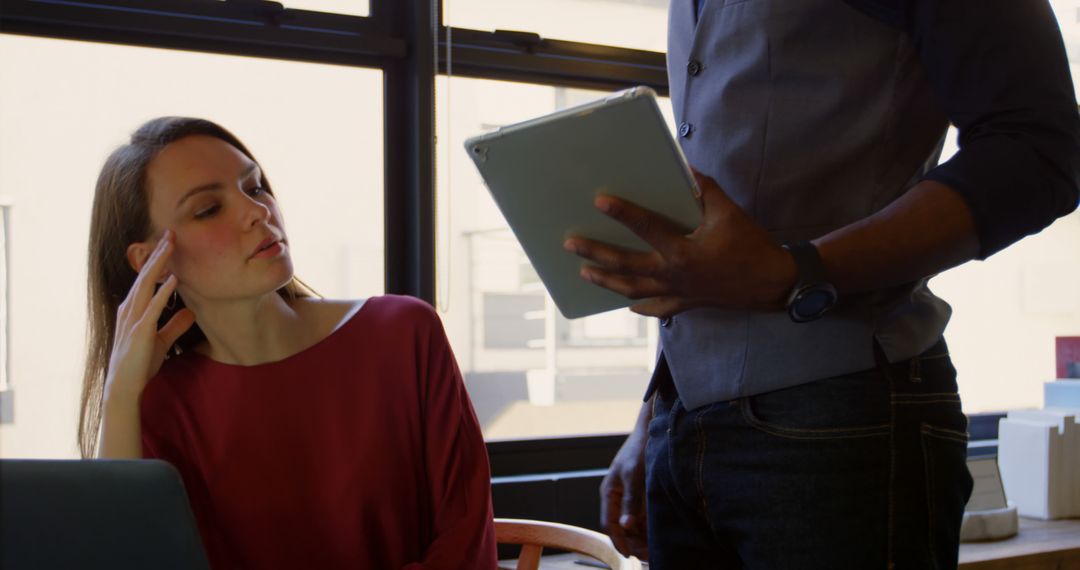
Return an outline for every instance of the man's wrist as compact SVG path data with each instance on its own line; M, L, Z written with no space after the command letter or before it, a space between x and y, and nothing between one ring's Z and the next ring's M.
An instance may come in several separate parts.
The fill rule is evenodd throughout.
M795 241L782 246L791 255L796 267L797 279L789 295L786 308L791 319L798 323L805 323L819 319L835 305L837 300L837 293L834 285L829 281L824 263L814 243L807 241Z
M786 310L789 296L798 279L798 270L793 257L790 252L783 248L778 246L774 255L771 256L770 265L767 273L769 280L762 289L763 293L762 303L767 310L776 311Z

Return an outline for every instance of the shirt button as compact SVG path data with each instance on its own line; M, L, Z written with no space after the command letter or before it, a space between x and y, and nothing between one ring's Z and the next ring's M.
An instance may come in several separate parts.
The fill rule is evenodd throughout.
M671 326L672 322L672 318L668 317L664 317L660 319L660 324L661 326L666 328Z
M679 126L678 132L680 136L684 138L688 138L692 132L693 128L691 124L687 122L682 122Z
M703 67L700 62L695 60L691 60L687 66L687 71L690 76L697 76L702 71Z

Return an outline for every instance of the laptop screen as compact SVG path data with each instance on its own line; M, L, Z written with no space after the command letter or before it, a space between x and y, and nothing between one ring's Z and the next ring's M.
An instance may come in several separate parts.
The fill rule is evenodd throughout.
M178 472L169 464L158 460L23 460L0 460L0 567L16 569L46 568L173 569L209 569L208 564L189 503Z

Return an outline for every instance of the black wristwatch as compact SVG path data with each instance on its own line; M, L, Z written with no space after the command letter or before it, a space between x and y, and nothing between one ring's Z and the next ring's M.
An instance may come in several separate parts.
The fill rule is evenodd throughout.
M788 297L787 311L793 321L800 323L816 320L835 305L837 300L837 293L835 288L827 279L822 261L815 246L807 240L781 246L793 256L797 270L797 281Z

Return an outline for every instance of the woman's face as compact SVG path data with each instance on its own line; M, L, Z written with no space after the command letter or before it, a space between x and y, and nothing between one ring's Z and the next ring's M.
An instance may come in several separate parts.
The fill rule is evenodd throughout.
M150 213L154 234L146 243L151 251L165 229L173 229L175 247L167 268L179 278L179 292L192 307L207 301L230 301L256 297L279 289L292 278L293 269L281 216L274 198L261 187L261 171L258 165L229 143L211 136L193 135L169 144L150 163L147 170Z

